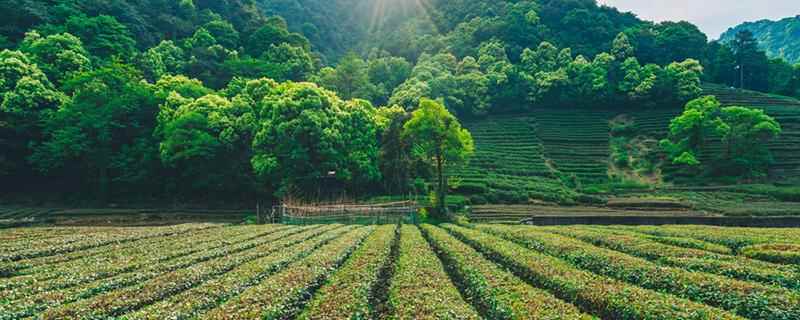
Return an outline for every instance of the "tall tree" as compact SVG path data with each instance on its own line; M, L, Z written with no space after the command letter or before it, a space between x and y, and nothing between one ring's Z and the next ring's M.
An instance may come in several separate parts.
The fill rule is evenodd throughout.
M176 45L173 41L165 40L160 43L156 46L145 51L139 58L139 64L147 79L151 81L156 81L165 75L175 75L183 71L183 68L186 63L186 55L184 49Z
M402 134L404 124L410 117L410 113L406 112L402 107L396 106L391 107L379 108L377 114L377 125L380 132L380 147L379 162L381 169L383 179L384 189L391 194L405 194L411 190L411 182L416 173L414 166L415 162L411 154L411 146L408 140L404 139Z
M421 99L419 107L412 114L411 118L404 126L403 135L413 146L414 154L434 168L436 183L436 206L441 217L447 212L446 201L448 187L448 180L447 171L466 163L474 152L474 143L471 135L467 130L462 128L457 119L446 109L442 103L428 99Z
M50 35L42 37L37 31L32 31L27 34L19 49L29 55L33 60L45 73L51 81L58 85L69 78L75 73L87 71L91 66L88 52L84 49L83 44L80 39L68 33Z
M249 161L252 154L250 148L255 121L252 105L241 99L237 99L232 102L226 98L211 93L196 99L187 98L172 90L169 103L163 105L159 118L159 128L164 128L161 132L162 139L159 148L161 160L169 167L176 171L181 182L180 191L188 197L212 199L222 195L226 198L240 197L252 190L255 183Z
M136 43L127 27L119 22L116 18L106 15L101 15L94 17L89 17L82 15L69 17L66 22L66 31L80 38L86 48L92 55L105 59L113 57L117 57L120 59L130 59L134 55Z
M375 106L386 106L393 91L409 77L413 65L403 58L398 57L386 56L378 57L372 56L368 61L368 73L370 81L375 87L376 90L371 100Z
M739 77L735 82L737 87L755 90L768 91L768 60L765 53L759 49L757 41L750 31L744 30L737 34L731 45L734 53L736 64L736 69Z
M413 70L410 77L403 84L396 88L392 96L389 100L389 104L402 106L410 110L418 106L422 98L429 97L442 100L448 109L460 116L466 117L486 114L489 102L488 92L490 83L485 74L480 70L480 66L474 58L467 57L460 61L453 54L441 53L433 56L424 54Z
M253 100L256 104L255 109L259 116L252 147L254 154L251 161L254 171L263 182L275 191L276 196L297 196L314 198L313 191L320 191L320 182L335 183L344 189L362 190L379 181L377 133L374 116L374 109L368 102L361 100L343 101L333 93L310 83L276 82L269 80L261 80L249 86L257 86L251 90L259 93L259 97Z
M130 152L135 145L152 144L151 140L157 112L157 101L150 85L143 82L140 74L133 67L116 62L100 69L79 74L64 85L66 91L72 93L71 98L58 109L45 119L45 132L43 141L35 145L35 151L31 158L32 163L44 173L54 173L57 169L66 168L77 170L93 184L99 201L103 202L107 200L112 183L119 177L121 171L115 170L115 164L130 163L123 157L136 155L138 152ZM136 168L117 168L123 170Z
M56 109L66 100L65 96L54 88L47 77L27 55L18 51L2 50L0 54L0 147L4 151L0 155L0 176L7 174L20 173L26 171L26 158L32 153L28 145L40 139L43 131L42 120L44 116Z
M322 86L339 94L341 98L346 99L360 98L361 99L371 100L377 89L370 81L369 74L368 64L356 54L354 52L350 52L341 59L335 69L333 68L325 68L321 70L319 75L312 80Z

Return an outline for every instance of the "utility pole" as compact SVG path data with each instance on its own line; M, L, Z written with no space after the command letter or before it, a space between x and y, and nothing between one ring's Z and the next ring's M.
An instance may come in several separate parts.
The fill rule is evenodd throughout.
M744 90L744 65L742 64L741 63L739 67L740 71L740 89Z
M740 89L744 90L744 68L743 64L740 64L736 66L736 69L740 71Z

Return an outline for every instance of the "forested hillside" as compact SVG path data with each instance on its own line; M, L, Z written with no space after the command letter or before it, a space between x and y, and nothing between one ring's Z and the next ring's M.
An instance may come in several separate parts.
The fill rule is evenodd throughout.
M782 19L777 21L765 20L744 23L728 30L721 36L720 40L726 43L732 41L738 32L745 30L750 31L758 41L760 47L772 58L782 58L792 63L800 63L800 16Z
M559 202L594 201L583 195L634 182L641 183L698 183L675 175L654 174L673 164L707 178L704 182L769 179L770 158L752 158L744 141L771 142L781 130L769 115L749 109L726 109L709 99L701 99L703 81L800 96L800 69L780 60L768 60L746 34L730 45L713 42L688 22L649 22L590 0L494 1L377 1L355 0L317 1L281 0L178 1L2 0L0 6L7 18L0 26L0 130L0 176L4 193L26 197L52 197L54 201L228 201L290 197L359 196L422 194L443 201L445 190L475 190L491 201L499 191L524 180L527 192L506 195L521 203L533 198ZM678 116L688 106L676 125L659 121L663 134L645 139L626 129L631 124L616 115L661 112ZM505 135L535 136L516 145L500 141ZM708 151L704 142L722 140L728 149ZM488 183L474 165L497 170ZM646 157L663 157L642 164L642 149L655 150ZM747 72L738 75L736 67L749 62ZM483 125L481 121L504 123L501 128ZM525 114L510 124L503 117Z

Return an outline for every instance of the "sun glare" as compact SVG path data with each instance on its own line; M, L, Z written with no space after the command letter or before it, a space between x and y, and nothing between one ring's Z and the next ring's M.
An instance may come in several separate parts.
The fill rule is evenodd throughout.
M408 15L414 13L420 13L426 16L428 16L429 0L376 0L371 8L372 12L370 23L370 29L375 30L380 29L384 23L392 18L392 17Z

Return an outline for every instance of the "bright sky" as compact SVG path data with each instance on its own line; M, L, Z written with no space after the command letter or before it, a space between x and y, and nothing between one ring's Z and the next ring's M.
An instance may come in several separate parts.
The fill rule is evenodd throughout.
M726 30L743 22L765 19L777 20L783 18L800 15L800 0L598 0L599 3L615 7L622 11L631 11L641 18L653 21L663 21L667 20L676 21L686 20L695 24L712 39L717 39Z

